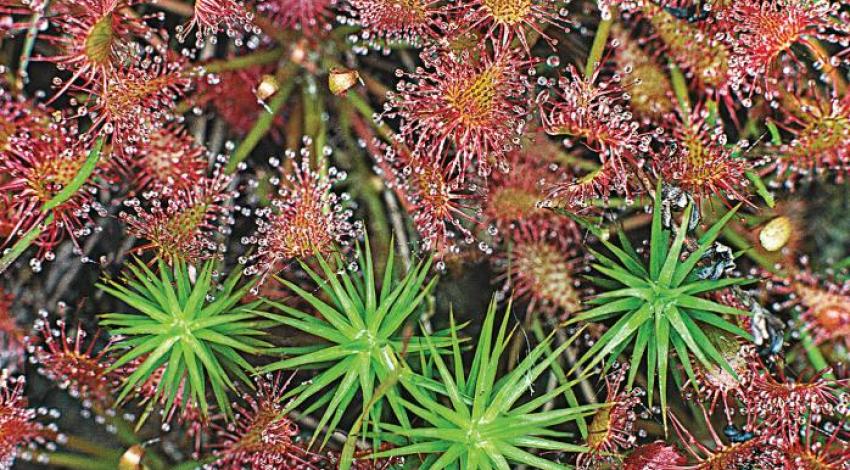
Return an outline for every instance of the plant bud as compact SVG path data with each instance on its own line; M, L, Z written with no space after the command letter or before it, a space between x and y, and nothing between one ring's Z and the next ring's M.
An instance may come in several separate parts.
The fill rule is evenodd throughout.
M332 68L329 74L329 88L332 93L337 96L343 95L360 81L359 73L355 70L340 68Z
M773 252L777 251L786 245L790 238L792 226L789 218L785 216L779 216L770 221L764 226L759 234L759 239L762 246L766 251Z
M275 94L279 90L279 85L275 77L271 75L264 75L260 84L259 84L255 93L257 97L260 101L264 101L268 98Z

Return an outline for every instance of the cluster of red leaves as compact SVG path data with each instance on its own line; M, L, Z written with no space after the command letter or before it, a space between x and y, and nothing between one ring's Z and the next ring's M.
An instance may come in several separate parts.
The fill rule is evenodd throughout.
M252 468L286 468L303 469L318 468L314 465L320 457L308 451L298 442L299 428L293 421L283 414L285 406L283 395L291 379L282 382L279 377L258 381L256 396L247 396L247 405L237 407L235 424L216 428L221 441L213 452L217 457L216 468L229 469Z
M316 255L327 255L344 246L357 237L361 231L360 222L350 222L353 211L346 205L347 195L340 196L331 191L332 186L346 179L347 174L333 167L327 168L327 155L317 156L315 165L320 169L314 169L308 146L312 143L309 139L304 141L305 146L299 153L287 149L283 162L273 159L272 166L279 167L282 176L273 178L276 186L270 206L257 211L257 232L245 242L256 246L256 252L250 257L255 263L246 270L248 274L266 274L283 269L282 264L299 258L306 258Z
M476 247L480 253L493 254L492 244L499 245L498 263L513 271L516 265L501 262L516 255L526 258L534 268L527 279L514 281L513 276L505 275L511 286L536 303L553 305L552 310L575 309L568 300L572 295L553 285L568 273L558 274L564 255L558 251L569 243L573 227L536 206L545 196L549 185L564 179L556 160L544 160L533 149L548 146L546 134L528 128L537 110L535 91L540 60L532 51L536 38L543 38L550 49L558 44L551 33L568 31L572 25L566 9L559 2L482 0L473 2L377 1L353 1L346 7L348 23L362 27L361 39L381 48L381 40L410 42L420 47L422 66L410 71L396 70L396 76L401 79L388 97L381 120L398 126L398 133L390 145L377 142L366 125L353 126L376 159L376 170L414 221L423 250L434 251L443 259L468 255L467 247ZM511 255L500 250L515 241L529 253ZM561 149L556 146L550 156L560 155ZM535 254L540 250L551 252L553 256Z
M23 100L12 95L3 84L1 113L10 126L3 131L0 185L9 197L3 208L4 243L8 243L37 225L46 223L36 242L42 248L38 257L52 259L55 246L65 238L71 238L80 252L78 239L98 229L92 215L105 215L107 210L97 202L96 194L104 185L133 175L134 190L139 191L158 181L173 180L184 172L197 174L199 168L182 160L186 140L177 126L166 127L175 101L185 90L189 83L184 67L163 45L162 32L148 26L149 17L140 17L130 10L133 4L120 1L93 0L84 2L52 2L48 24L53 28L42 37L51 53L34 56L34 60L52 63L61 71L70 75L66 78L56 77L53 82L57 89L52 102L72 93L71 105L57 109ZM105 144L94 172L73 195L48 213L41 209L72 182L81 171L97 139ZM195 154L187 156L187 160L198 159Z
M122 377L119 371L110 370L111 363L108 359L106 349L95 352L98 334L87 340L85 331L79 324L72 335L67 334L65 320L58 320L54 329L45 319L40 319L35 326L41 330L42 343L35 348L34 356L40 367L40 373L63 389L68 390L71 395L80 400L84 407L95 407L101 412L113 404L113 398Z
M710 113L701 106L696 106L692 112L683 116L681 110L675 117L669 118L668 126L670 137L669 154L663 156L657 160L659 174L667 181L675 181L683 189L689 192L699 200L704 200L714 195L722 195L732 200L743 201L747 200L748 182L745 173L749 169L747 162L735 155L741 150L727 146L727 138L722 126L712 127L709 123Z
M628 195L635 182L630 173L642 155L649 152L649 136L639 130L639 125L633 118L626 96L625 90L616 79L602 80L599 67L589 76L585 77L572 65L567 68L565 75L559 79L554 99L544 104L542 112L542 121L547 134L565 136L569 139L578 139L599 158L599 168L578 179L567 181L551 187L549 198L565 200L568 206L579 206L593 198L608 198L613 191L619 191Z
M53 121L48 108L14 98L4 90L0 90L0 112L7 128L2 133L3 144L0 148L0 189L4 194L2 233L5 245L17 236L25 233L37 225L45 222L47 214L40 209L59 194L64 187L70 184L87 159L87 139L81 139L76 127L64 125ZM91 213L104 211L94 200L95 187L88 183L71 197L53 209L52 218L36 240L41 255L52 256L51 250L64 238L69 236L76 244L78 238L90 231L92 223Z
M240 135L247 134L259 116L265 111L256 95L256 86L273 70L267 67L257 66L249 68L215 74L209 74L197 84L198 91L193 97L196 106L201 108L208 107L218 115L229 127L232 131ZM275 129L283 126L282 116L276 116L275 121ZM244 86L249 83L253 86Z
M405 80L398 83L396 92L389 97L394 111L385 114L386 118L400 118L400 134L415 158L437 162L463 177L474 163L482 177L488 175L492 167L502 162L505 154L515 146L514 141L522 132L529 109L530 82L525 70L534 64L516 52L500 46L491 52L482 46L458 53L430 49L421 56L428 69L408 74L401 73Z
M749 361L734 381L738 392L733 404L741 409L734 422L729 414L722 435L715 430L711 410L704 405L705 396L694 403L702 413L703 425L698 429L707 431L709 440L694 437L701 432L672 413L673 438L669 443L659 441L638 445L639 414L645 418L649 415L641 411L642 389L623 390L622 385L628 368L624 367L604 378L607 391L606 405L595 413L588 426L587 446L589 451L579 456L577 461L578 469L621 468L632 470L736 469L748 465L766 469L841 469L850 462L850 450L845 442L849 434L844 426L850 400L846 393L839 394L847 382L817 376L805 381L796 381L782 374L773 372L755 356L748 356ZM700 384L712 382L710 377L701 377ZM692 398L689 386L684 391ZM700 387L700 396L705 389Z
M168 48L168 31L151 25L162 15L139 16L133 8L138 3L119 0L88 0L82 3L54 2L49 7L48 22L52 29L42 37L49 53L38 54L33 59L54 64L61 73L52 81L56 89L52 102L70 99L70 106L55 109L18 98L3 85L0 103L3 125L0 135L0 190L0 234L6 247L36 226L44 224L36 243L41 249L32 266L38 270L42 259L53 259L56 246L64 239L72 239L77 253L83 253L78 239L100 229L93 215L106 216L110 208L99 205L98 192L116 189L129 195L122 205L132 209L119 214L131 235L143 240L137 251L153 250L155 255L169 261L178 255L194 262L222 254L223 248L213 239L231 225L235 199L239 194L217 160L188 133L174 112L176 103L193 83L199 88L195 102L198 107L209 103L238 131L247 132L263 110L254 88L242 86L247 82L257 85L264 75L260 68L255 76L245 77L242 72L220 75L208 74ZM338 241L356 231L346 219L350 213L338 207L329 185L306 173L291 183L300 187L278 197L278 203L290 206L288 216L319 227L324 220L315 214L332 208L336 224L322 228L330 238L310 241L304 234L276 241L269 256L287 258L310 251L310 242L323 244L318 251L327 252L330 242ZM239 25L247 25L251 16L240 2L196 2L193 20L178 31L185 33L196 27L200 39L217 33L220 28L234 34ZM320 16L330 21L330 2L301 1L297 2L264 2L256 8L272 15L283 27L306 30L316 27ZM67 186L82 169L97 140L105 144L90 178L70 198L48 212L41 209ZM294 202L302 194L311 194L308 202ZM9 8L4 14L18 14L20 9ZM231 93L243 89L247 94Z
M612 464L616 463L621 452L633 448L637 439L635 426L638 416L637 409L641 402L642 390L638 388L626 391L623 387L628 366L620 366L619 370L604 377L605 386L607 394L605 401L606 406L595 413L588 427L588 433L587 442L588 452L579 456L576 467L583 469L599 468L607 464Z
M155 189L143 193L144 205L137 199L126 200L124 204L133 209L133 213L122 212L118 215L127 225L128 233L143 240L148 240L146 244L135 248L139 253L149 249L155 251L156 256L171 263L175 258L181 258L194 263L219 255L225 250L214 241L215 235L227 230L231 222L232 200L239 193L229 188L233 179L217 171L212 177L196 177L190 186L181 185L179 180L169 184L158 184Z
M694 403L702 413L702 424L697 428L684 422L676 414L671 414L674 439L668 443L657 441L639 446L625 455L614 446L607 456L621 462L624 468L632 470L661 469L733 469L742 466L770 469L844 469L850 462L850 449L847 444L846 414L850 405L846 392L846 380L825 379L821 374L806 380L790 378L766 365L755 354L749 356L745 345L743 353L749 362L743 367L735 369L739 377L727 376L723 382L735 390L734 397L723 398L732 411L727 408L725 426L721 434L715 427L712 410L703 403L711 398L703 395L705 391L712 388L712 376L702 376L699 380L699 399ZM708 439L696 438L703 430L708 432ZM691 391L686 391L687 399L693 399Z
M8 376L4 369L0 374L0 468L11 468L20 447L38 442L43 443L50 431L35 420L38 414L35 410L27 408L27 400L23 393L25 384L23 377L14 378Z

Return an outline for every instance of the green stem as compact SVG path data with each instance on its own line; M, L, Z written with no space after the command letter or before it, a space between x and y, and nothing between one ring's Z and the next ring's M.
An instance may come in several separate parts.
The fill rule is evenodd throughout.
M23 91L28 74L27 70L38 33L38 27L44 12L49 6L49 1L42 8L35 11L30 19L30 25L28 29L19 62L17 74L16 86L19 91Z
M808 331L801 329L800 332L800 339L809 360L817 372L821 371L830 367L824 356L811 337ZM835 379L835 376L831 372L824 374L824 377L830 379Z
M235 172L239 165L253 150L267 133L270 129L276 116L284 104L288 99L294 87L294 73L298 64L290 63L280 69L278 76L283 78L281 87L274 96L269 104L269 109L259 117L252 128L231 156L225 168L226 173L231 173Z
M755 188L757 193L765 202L770 208L775 208L775 200L762 179L755 171L750 170L745 172L745 175L749 181L753 184Z
M37 453L35 457L37 462L42 457L46 457L51 468L65 468L75 470L115 470L118 466L118 460L113 460L109 462L100 461L93 459L89 456L85 456L61 452Z
M34 226L22 237L13 245L9 252L6 253L0 260L0 274L10 267L15 261L37 239L44 227L52 223L54 218L53 214L49 214L42 222Z
M587 61L585 69L585 77L587 78L591 77L594 71L601 60L610 32L613 21L612 19L605 19L599 23ZM612 6L611 16L613 17L614 14Z
M372 123L374 128L383 139L388 142L392 142L392 132L386 124L382 123L375 123L374 118L375 112L369 104L360 95L353 91L349 91L346 96L348 100L354 107L368 122Z
M118 451L104 447L98 444L74 435L66 435L67 441L62 445L69 449L83 453L101 459L113 461L117 461L121 457L122 453Z
M653 201L650 197L638 196L633 201L628 201L624 198L612 197L606 201L601 198L594 198L589 201L589 205L595 207L616 208L642 207L653 203Z
M206 73L218 73L248 68L253 66L270 64L279 60L283 54L283 48L276 48L270 50L262 51L235 57L211 61L200 66Z
M780 146L782 144L782 140L780 132L776 125L773 121L767 120L765 125L767 127L771 137L771 143L776 146Z
M671 83L675 94L686 122L684 123L689 124L690 120L690 111L691 109L687 84L684 76L678 67L671 62L669 67L671 78Z
M103 139L99 137L80 169L68 185L42 206L41 211L45 213L56 208L70 199L83 186L95 169L100 158L101 151L103 146Z

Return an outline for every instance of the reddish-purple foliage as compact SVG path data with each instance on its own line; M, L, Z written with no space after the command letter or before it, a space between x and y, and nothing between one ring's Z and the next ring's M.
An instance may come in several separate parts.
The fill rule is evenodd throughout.
M242 33L252 29L252 20L253 16L242 2L237 0L197 0L194 4L194 14L187 25L178 27L178 39L184 40L192 30L196 30L196 41L201 44L206 38L215 37L220 31L224 31L229 37L237 37Z
M415 156L402 146L395 148L384 146L378 146L378 165L384 176L387 186L393 189L408 213L412 216L414 224L422 240L422 250L432 250L439 254L459 251L461 244L470 245L475 239L470 227L476 224L474 214L478 212L477 203L481 196L478 190L478 186L469 179L461 180L456 170L444 168L439 162Z
M595 413L591 422L588 427L588 433L587 444L589 452L579 455L577 462L579 468L596 468L604 463L617 462L621 451L634 447L637 437L634 427L637 417L636 407L641 403L642 390L638 388L627 390L623 387L628 369L627 365L621 365L619 369L611 374L604 377L607 394L605 401L606 405Z
M428 0L349 0L346 4L347 10L351 17L350 22L358 25L363 29L361 36L368 40L385 39L396 42L416 43L424 38L433 38L437 36L436 32L445 21L441 18L443 11L440 1Z
M234 423L223 426L215 425L218 441L213 451L217 459L211 466L219 469L238 470L244 468L263 469L270 468L313 469L321 457L308 451L298 442L299 428L284 412L283 396L292 378L285 380L279 375L275 377L260 378L257 382L257 391L244 396L247 406L235 405L236 417Z
M81 400L84 407L97 406L101 412L113 404L114 394L122 377L118 371L110 370L110 361L105 347L96 353L95 349L99 334L95 334L93 338L87 339L85 330L79 324L72 337L67 335L65 320L59 319L54 329L45 319L40 319L36 325L40 324L42 343L34 350L34 356L40 366L39 372L63 389L67 389L72 396Z
M12 308L13 296L0 288L0 367L5 368L14 368L21 365L24 360L27 343L27 333L19 324L11 309Z
M847 381L828 378L831 369L824 369L807 380L790 378L780 369L774 373L762 365L760 361L755 361L749 364L753 374L746 392L746 402L749 413L763 420L766 425L776 430L784 428L792 430L808 415L812 413L827 416L833 415L839 403L838 392L847 385Z
M92 95L84 115L81 108L75 117L89 115L92 119L92 124L87 134L110 137L114 155L119 161L130 162L153 133L171 120L174 106L177 99L183 95L191 82L181 62L158 55L138 57L130 66L121 66L104 82L96 81L79 89Z
M565 2L558 0L473 0L460 2L450 7L449 12L458 17L462 29L481 31L485 38L500 46L508 46L516 38L526 51L530 53L529 35L535 34L543 38L554 48L558 41L545 32L549 28L568 32L572 24L567 18L569 14Z
M799 319L803 330L810 334L816 345L835 342L844 344L850 347L850 283L837 283L828 279L824 279L809 272L802 271L791 276L778 280L768 286L772 291L785 295L789 295L790 299L782 304L784 308L798 306L801 312Z
M746 0L734 3L729 10L732 48L733 53L729 60L729 76L746 93L765 93L773 97L783 77L806 69L806 65L798 57L793 48L796 44L804 45L823 67L833 68L841 63L838 56L830 56L817 41L822 40L848 47L845 39L850 32L850 12L842 10L842 2L806 2L794 0Z
M194 186L203 185L203 176L208 165L206 149L195 141L182 126L171 125L154 130L147 141L142 143L139 147L131 169L132 177L132 189L137 193L150 189L167 186L176 189L188 189Z
M790 134L790 138L770 148L774 156L769 162L768 167L774 170L778 179L792 185L802 178L811 178L823 175L834 175L838 183L843 182L850 169L850 98L830 92L819 91L815 82L808 81L804 86L794 87L802 89L797 93L789 95L785 102L778 126Z
M57 14L50 19L56 27L56 32L42 37L59 50L53 55L36 57L36 59L54 63L59 69L72 73L71 77L53 84L62 86L54 96L60 96L73 85L87 87L100 83L103 89L121 64L138 53L138 46L131 41L135 37L141 37L150 31L142 18L132 15L129 9L134 0L85 0L80 2L59 1L54 9Z
M480 174L486 175L505 158L506 153L515 147L530 110L529 96L531 85L527 72L533 63L507 47L499 47L491 54L483 46L457 54L445 51L428 51L422 55L427 67L411 73L398 72L399 76L404 78L397 86L397 91L390 95L391 111L385 113L385 117L401 119L399 131L417 158L439 161L449 161L462 180L467 169L474 164Z
M13 378L8 376L6 371L0 371L0 468L11 468L20 447L43 440L45 430L42 425L35 421L37 414L35 410L27 408L27 400L23 391L25 384L24 377Z
M724 441L716 431L706 410L699 404L703 414L703 420L700 424L700 429L706 429L710 437L710 442L701 441L695 437L690 426L686 426L677 416L671 414L670 418L677 437L685 452L695 464L676 468L721 469L734 469L741 465L754 465L758 468L780 468L780 461L770 438L769 429L767 434L746 426L742 431L752 433L749 439L743 439L730 442ZM778 434L778 428L773 434Z
M75 128L54 123L36 133L12 137L9 153L4 153L0 163L0 190L11 197L11 206L8 210L14 223L5 242L9 243L13 237L21 235L37 225L45 222L49 215L41 210L42 206L50 201L65 187L70 184L82 167L87 158L89 150L85 139L81 139ZM94 199L93 194L96 189L91 177L77 192L50 212L50 221L37 237L36 243L39 247L39 257L51 258L54 247L65 238L70 238L79 249L78 239L91 233L92 212L103 214L104 210Z
M309 150L305 147L298 153L292 150L286 150L284 162L273 159L273 165L280 165L281 176L274 178L272 182L276 187L270 206L257 211L257 233L245 241L249 244L256 245L256 250L251 259L256 261L255 265L248 268L247 272L267 274L282 269L282 263L298 258L329 254L344 246L360 232L359 224L351 223L352 210L346 206L348 195L338 195L332 191L333 186L346 178L345 172L326 166L326 155L315 157L315 170ZM312 141L306 140L303 145L309 146Z
M308 35L315 36L328 29L333 18L333 9L337 0L259 0L257 4L257 11L269 17L276 26L286 29L298 30Z
M671 135L668 150L657 155L654 163L659 174L670 184L675 184L687 191L699 202L717 196L738 201L747 201L749 182L745 174L749 169L747 161L735 153L740 153L740 149L730 148L727 144L727 137L722 126L709 124L710 114L702 105L696 105L693 110L685 114L681 111L675 116L669 116L667 126Z
M257 119L266 111L257 97L256 92L264 77L274 71L270 67L254 66L242 69L213 74L208 74L196 82L197 90L192 99L199 108L209 106L227 125L234 134L243 135L248 133ZM284 124L283 116L276 116L273 122L275 128L281 128ZM273 130L272 135L280 135Z
M190 185L159 185L142 194L142 199L135 198L125 201L124 205L133 208L133 213L124 211L118 215L127 225L129 233L146 242L134 249L140 253L150 249L159 258L171 263L178 258L194 262L220 256L224 250L215 239L218 234L227 232L232 222L233 200L239 193L229 188L233 178L225 174L219 169L215 169L212 176L199 178Z
M629 178L637 160L649 151L650 136L640 132L638 123L634 120L627 101L627 93L617 81L600 79L600 69L596 68L590 76L585 77L571 64L566 70L566 74L559 79L555 95L543 103L541 119L545 130L548 134L577 140L595 154L600 163L600 167L580 178L554 185L550 190L549 198L566 200L569 206L585 203L587 197L606 197L612 189L627 191Z
M623 461L623 470L671 470L683 468L687 460L674 445L669 445L662 441L658 441L640 446L630 453L627 458Z
M578 275L582 260L578 253L575 235L575 227L568 224L550 225L537 221L519 222L513 231L505 252L493 259L501 274L498 278L504 280L506 289L510 289L514 298L528 300L527 310L529 314L536 312L554 316L568 316L579 311L581 302Z

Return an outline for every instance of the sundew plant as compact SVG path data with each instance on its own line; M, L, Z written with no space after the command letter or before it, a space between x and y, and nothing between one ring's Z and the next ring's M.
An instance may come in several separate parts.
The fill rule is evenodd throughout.
M4 0L0 0L0 469L141 470L663 469L850 470L850 157L850 0Z

